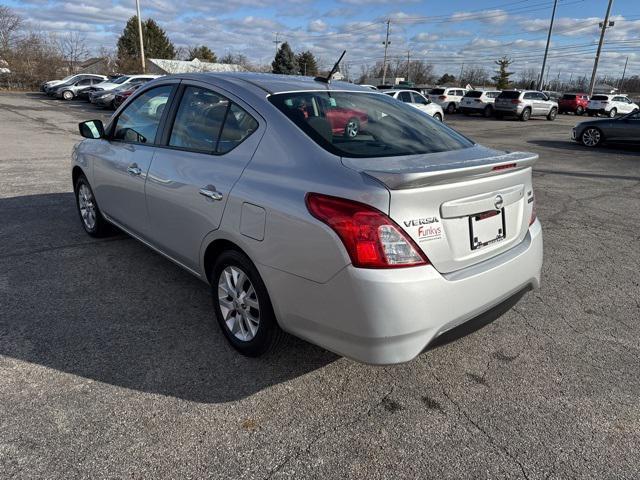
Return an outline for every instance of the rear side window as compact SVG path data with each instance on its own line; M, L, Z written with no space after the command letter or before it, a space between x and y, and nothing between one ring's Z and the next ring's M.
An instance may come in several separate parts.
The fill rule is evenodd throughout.
M470 91L465 94L465 97L470 98L479 98L482 96L483 92L482 91L478 91L472 90L474 91Z
M120 115L116 121L113 137L117 140L121 140L126 142L150 144L154 143L159 124L165 107L173 88L171 85L157 87L145 92L130 103Z
M502 91L498 97L499 98L514 99L518 99L520 96L520 92L516 91Z
M169 146L205 153L226 153L234 148L258 128L258 123L248 113L225 97L208 89L188 85L185 89L173 124L169 141Z
M456 150L471 147L473 143L461 135L416 108L394 100L386 95L364 92L314 91L271 94L269 101L308 136L320 146L335 155L354 158L383 157L431 153Z

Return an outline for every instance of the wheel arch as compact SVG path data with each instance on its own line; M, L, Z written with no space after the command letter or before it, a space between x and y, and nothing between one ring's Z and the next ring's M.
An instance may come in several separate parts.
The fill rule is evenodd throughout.
M205 248L203 256L203 268L207 282L211 284L211 266L216 258L223 252L229 250L234 250L243 254L253 262L247 253L237 244L225 238L219 238L211 241Z
M75 191L75 186L80 175L84 175L86 177L85 173L81 167L77 165L75 165L72 170L72 183L74 191Z

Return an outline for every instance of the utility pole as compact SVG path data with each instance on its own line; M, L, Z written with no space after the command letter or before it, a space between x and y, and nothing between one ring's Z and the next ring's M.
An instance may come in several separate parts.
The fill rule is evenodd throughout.
M143 37L141 17L139 0L136 0L137 18L139 34L140 54L141 59L142 73L146 73L146 66L144 48Z
M623 86L623 83L625 78L628 61L628 57L627 55L626 59L622 77L618 86L618 90L621 90Z
M598 65L607 27L614 25L609 25L609 18L613 0L609 0L607 9L604 21L601 25L601 34L597 50L589 88L588 92L589 96L593 95L593 91L595 86L596 77Z
M390 19L388 19L386 23L387 24L386 31L386 38L384 42L383 41L384 46L384 50L383 71L383 75L382 84L385 85L386 83L387 61L387 49L390 42L389 41Z
M540 90L542 89L542 84L544 77L544 73L547 60L548 53L552 31L555 15L557 4L557 0L554 0L554 3L550 23L546 45L544 54L542 67L537 89Z
M409 82L410 80L410 50L407 50L407 77L406 81Z
M275 32L275 39L273 42L275 45L275 55L277 55L278 51L278 47L281 42L282 44L282 42L278 40L279 32Z
M462 63L461 68L460 75L458 81L459 79L460 87L464 86L462 84L462 79L464 67L464 63Z

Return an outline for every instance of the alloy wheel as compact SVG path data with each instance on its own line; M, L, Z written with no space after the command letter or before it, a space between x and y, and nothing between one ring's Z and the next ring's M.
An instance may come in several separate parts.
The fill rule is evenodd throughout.
M239 267L232 265L227 267L221 272L218 282L218 300L224 323L230 332L239 340L247 342L252 340L256 336L260 323L260 304L254 287L246 273Z
M86 184L82 183L78 189L78 204L82 220L86 229L92 231L95 229L97 216L95 200L90 188Z
M73 97L73 93L69 91L65 91L63 94L63 98L66 100L71 100Z
M357 120L355 119L350 119L345 127L345 132L348 137L353 138L357 136L359 131L359 125Z
M594 147L599 144L601 139L601 135L599 130L595 128L588 128L583 132L582 137L582 143L586 146L590 147Z

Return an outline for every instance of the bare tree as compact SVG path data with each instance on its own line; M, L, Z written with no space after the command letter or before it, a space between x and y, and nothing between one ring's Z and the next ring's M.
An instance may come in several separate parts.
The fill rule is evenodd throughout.
M69 73L75 73L81 60L85 59L89 55L89 51L86 45L86 37L78 32L69 32L63 35L55 37L55 43L61 56L65 62Z
M463 75L460 79L460 85L463 86L469 84L475 87L484 86L490 82L489 74L485 68L481 67L468 67L463 71Z
M10 49L15 42L17 34L20 30L22 26L22 18L7 6L0 5L0 55L1 55Z

